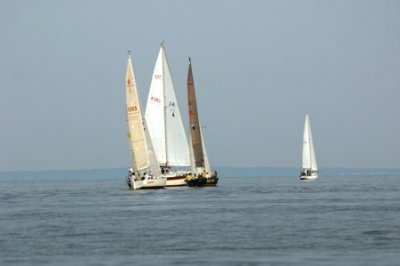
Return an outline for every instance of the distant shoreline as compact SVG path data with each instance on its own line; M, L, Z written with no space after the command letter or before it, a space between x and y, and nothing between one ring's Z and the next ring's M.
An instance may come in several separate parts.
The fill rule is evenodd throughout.
M121 178L125 177L128 168L106 168L104 169L90 169L54 170L43 170L31 171L27 170L17 171L0 171L0 179L11 179L15 178L19 179L28 177L49 178L111 178L109 177ZM221 177L280 177L297 176L301 168L289 167L215 167ZM328 168L320 168L320 176L332 176L355 175L364 175L368 176L373 175L400 175L400 168L348 168L338 167L336 168L330 167Z

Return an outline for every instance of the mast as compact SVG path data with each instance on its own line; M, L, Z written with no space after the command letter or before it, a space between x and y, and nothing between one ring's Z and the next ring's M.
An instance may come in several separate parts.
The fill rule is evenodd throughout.
M165 53L164 40L161 44L162 54L162 81L163 85L162 86L163 92L164 112L164 132L165 140L164 138L165 150L165 166L168 167L168 135L167 126L168 128L167 119L167 103L165 85L165 63L164 56L166 57Z

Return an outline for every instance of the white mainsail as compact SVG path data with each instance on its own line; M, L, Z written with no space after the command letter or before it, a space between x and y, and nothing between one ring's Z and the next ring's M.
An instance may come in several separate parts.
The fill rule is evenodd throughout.
M160 165L177 166L190 166L189 148L175 92L164 46L161 44L160 50L157 59L154 70L146 107L146 111L145 115L147 123L157 159Z
M317 171L318 169L316 160L315 155L313 141L312 137L310 121L309 115L307 112L306 116L304 128L303 139L303 143L302 164L302 168L305 169L310 169L313 171Z
M152 152L152 145L146 129L146 124L142 116L139 96L134 75L131 57L129 55L126 76L126 107L128 127L128 136L131 153L132 163L132 168L137 172L148 168L154 176L160 176L161 174L159 166L155 158L154 152Z

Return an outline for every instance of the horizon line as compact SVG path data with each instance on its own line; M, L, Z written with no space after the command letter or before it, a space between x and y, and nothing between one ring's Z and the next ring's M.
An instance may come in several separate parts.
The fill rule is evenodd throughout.
M84 168L62 169L38 169L34 170L30 169L26 170L0 170L1 173L10 172L50 172L73 171L91 171L108 170L112 170L129 169L126 167L106 167L104 168ZM219 168L248 169L266 168L285 169L299 169L302 167L286 166L217 166L214 168L218 171ZM324 167L319 167L319 169L372 169L376 170L383 169L400 170L400 167L361 167L341 166L328 166Z

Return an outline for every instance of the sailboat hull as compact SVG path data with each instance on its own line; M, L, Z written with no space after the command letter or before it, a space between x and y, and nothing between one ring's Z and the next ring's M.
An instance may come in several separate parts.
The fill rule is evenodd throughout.
M200 187L215 186L217 185L219 178L217 177L211 177L207 178L203 177L197 177L199 178L195 178L187 180L186 181L188 186L191 187Z
M163 178L152 178L143 180L143 186L140 188L143 189L161 189L165 188L167 180L165 177L161 177Z
M299 177L301 181L302 180L313 180L318 178L318 174L313 174L309 176L304 175Z
M176 173L165 175L166 179L167 177L166 187L172 187L187 186L187 184L185 180L187 175L187 173L183 173L183 172L181 173Z
M131 190L134 190L141 189L143 185L143 181L141 180L135 179L130 176L129 175L126 179L126 182L128 186Z
M135 179L130 176L128 176L126 180L126 182L128 186L131 190L146 189L161 189L165 188L166 183L167 179L165 178L152 178L143 180L141 179Z

